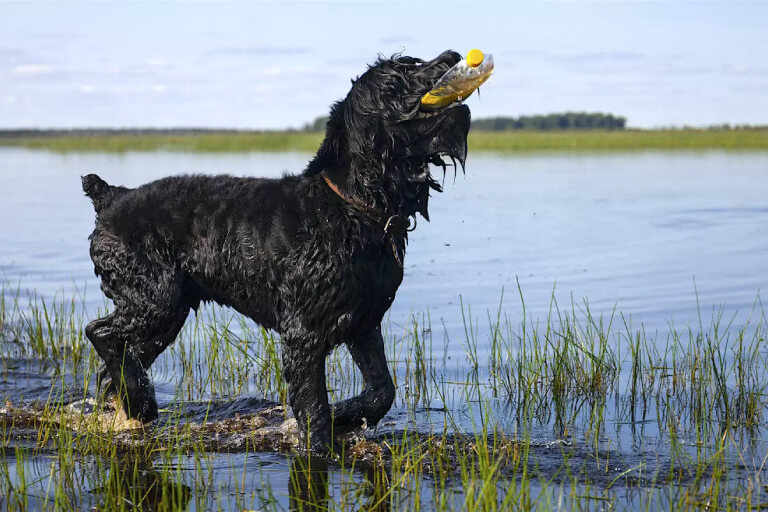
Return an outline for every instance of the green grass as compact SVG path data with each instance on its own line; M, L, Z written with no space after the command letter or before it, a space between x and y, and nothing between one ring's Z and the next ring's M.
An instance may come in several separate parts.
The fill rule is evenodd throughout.
M503 132L480 132L470 133L469 144L471 151L495 151L500 152L557 150L572 151L583 151L684 150L724 149L729 150L768 150L768 130L731 130L725 131L684 129L686 130L633 130L611 131L570 131L548 132L523 131Z
M764 446L768 419L768 322L758 299L748 320L737 325L717 310L696 325L670 329L665 338L655 339L616 311L605 317L594 316L587 303L561 306L553 298L547 318L528 319L522 292L518 292L523 316L512 318L503 299L496 311L478 313L462 303L463 333L450 341L426 313L414 315L405 326L386 324L387 354L398 391L397 408L409 415L453 401L459 405L430 413L429 426L391 430L369 446L354 443L335 463L290 454L285 479L290 478L289 502L298 510L420 510L611 509L734 510L765 509L768 499L765 483L768 456L755 458L750 446ZM236 465L216 448L221 436L243 436L236 451L246 456L260 446L243 427L245 418L232 418L232 428L216 422L190 423L182 412L171 412L167 422L145 432L128 435L86 423L74 428L65 418L66 396L85 396L98 362L81 331L88 318L81 312L83 297L44 299L0 285L0 378L9 383L23 361L36 364L52 383L48 398L35 405L35 415L0 413L0 508L10 510L68 510L94 507L101 510L180 510L189 505L199 510L284 510L286 489L273 489L260 472L274 464L274 455ZM285 385L280 374L280 346L278 337L223 309L209 309L190 319L175 345L152 367L156 378L173 375L178 404L250 394L285 403ZM360 391L363 382L344 349L333 351L326 366L333 401ZM627 452L611 445L611 428L631 430L634 443L653 425L650 442L661 446L630 462L622 461ZM449 360L443 355L449 344L464 351L464 356ZM6 396L18 406L20 397L14 392Z
M729 150L768 150L768 129L705 130L682 129L676 130L571 131L550 131L471 132L469 138L470 152L580 151L692 150L720 149ZM155 151L161 150L210 153L221 152L271 152L294 151L311 153L316 151L322 139L322 134L313 132L273 132L210 133L174 135L168 134L51 135L0 138L0 146L13 146L62 152L102 152Z
M286 151L315 152L322 138L322 134L309 132L275 132L213 133L181 135L159 134L146 135L142 134L111 134L87 136L76 135L46 136L11 138L0 138L0 145L25 147L31 149L41 149L59 152L113 152L117 153L129 151L158 151L163 150L211 153L222 152L282 152Z

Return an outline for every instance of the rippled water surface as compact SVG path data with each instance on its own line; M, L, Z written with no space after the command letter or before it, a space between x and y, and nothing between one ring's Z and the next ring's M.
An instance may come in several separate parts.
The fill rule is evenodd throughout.
M516 295L518 279L530 314L535 318L547 310L553 287L562 300L587 298L593 308L606 311L615 307L651 328L663 328L669 319L684 323L697 319L695 289L702 307L723 304L731 311L748 308L768 282L764 255L768 246L768 154L706 153L664 153L503 156L470 155L466 175L446 177L446 192L431 200L432 223L420 222L408 249L405 278L392 310L393 318L402 319L411 311L430 311L453 328L461 320L457 312L459 296L478 311L497 307L503 288L508 296ZM102 304L88 255L87 237L93 226L93 210L80 188L79 175L96 171L110 183L135 186L160 177L182 173L228 174L273 177L303 169L308 156L300 154L207 155L167 153L112 155L86 154L62 155L4 148L0 152L1 189L0 194L0 271L5 279L49 295L74 284L87 287L89 304Z
M768 281L768 153L649 153L617 154L469 155L466 175L446 176L445 192L431 199L431 224L422 220L411 237L406 260L405 277L387 321L387 333L394 339L408 328L410 315L417 315L432 339L427 357L439 365L442 382L464 381L468 366L479 360L481 379L492 378L484 369L492 355L490 319L501 313L515 330L520 325L546 325L554 310L584 312L652 333L656 343L666 342L671 326L681 331L710 323L713 312L736 328L746 323ZM88 256L88 237L94 222L93 208L80 189L80 175L95 172L111 183L132 187L170 174L195 173L275 177L302 169L309 156L301 154L202 155L177 153L55 154L0 147L0 280L47 298L80 295L89 317L105 305ZM627 427L617 394L602 447L618 450L617 473L654 459L664 472L671 467L664 438L654 424L658 410ZM445 408L455 412L461 430L471 433L484 412L448 385L449 396L434 396L413 408L399 401L383 422L384 430L415 429L424 433L443 428ZM161 407L188 407L190 421L223 420L264 407L256 385L243 388L239 396L201 396L219 400L201 414L194 404L178 402L178 369L161 364L154 372ZM264 479L285 490L292 460L273 454L212 455L211 462L228 468L218 485L227 492L233 486L230 468L255 468L243 492L258 493ZM51 387L50 370L26 361L6 361L0 396L44 400ZM542 421L533 435L543 468L551 458L561 461L560 441L569 439L550 421ZM504 432L515 431L514 415L498 396L489 402ZM391 348L392 366L402 374L405 356ZM570 457L583 462L590 458L576 443ZM764 439L749 454L757 459L767 449ZM331 490L343 485L338 474L330 471ZM408 392L406 384L398 383L398 397ZM274 498L287 507L287 496ZM181 468L191 462L177 461Z

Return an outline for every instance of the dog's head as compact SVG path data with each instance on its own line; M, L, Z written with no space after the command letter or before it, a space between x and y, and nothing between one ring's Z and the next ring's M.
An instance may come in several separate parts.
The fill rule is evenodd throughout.
M307 170L309 174L325 171L350 192L374 203L376 207L406 215L412 215L418 212L428 219L427 204L430 190L442 190L430 173L430 164L440 166L445 171L447 165L459 163L464 167L467 149L467 136L470 125L470 111L466 105L456 104L443 108L426 110L421 107L420 100L435 85L445 72L461 60L461 55L452 51L447 51L430 61L404 56L378 60L361 76L352 82L352 87L347 96L332 107L325 138L320 149Z

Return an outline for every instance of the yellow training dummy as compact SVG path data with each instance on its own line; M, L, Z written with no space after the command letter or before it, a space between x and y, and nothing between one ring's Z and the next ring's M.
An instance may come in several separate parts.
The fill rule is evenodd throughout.
M491 54L485 55L478 49L472 49L467 54L465 58L446 72L432 89L421 98L421 106L428 109L442 108L456 102L460 102L465 99L489 78L494 68L493 58Z

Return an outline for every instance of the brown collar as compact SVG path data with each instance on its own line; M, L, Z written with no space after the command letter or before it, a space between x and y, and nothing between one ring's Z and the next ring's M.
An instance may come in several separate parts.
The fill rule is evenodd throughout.
M391 243L396 261L402 268L402 254L403 250L398 249L398 244L395 237L402 238L406 237L408 231L415 229L416 225L410 226L409 218L401 215L396 215L388 216L384 213L372 207L353 197L348 196L342 192L338 186L330 178L325 171L321 171L321 175L329 188L340 198L354 209L370 219L381 228Z
M385 223L385 216L379 211L374 208L369 206L355 198L345 195L335 183L330 178L324 170L321 174L329 188L339 197L351 206L356 210L364 214L383 227Z

